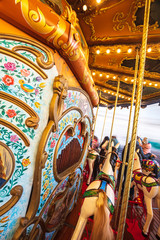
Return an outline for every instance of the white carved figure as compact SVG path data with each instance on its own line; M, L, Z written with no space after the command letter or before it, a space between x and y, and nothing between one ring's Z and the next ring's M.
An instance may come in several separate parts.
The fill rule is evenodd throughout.
M115 187L115 183L114 172L117 172L117 168L119 167L116 163L117 157L118 155L112 151L112 147L110 147L103 166L102 170L99 174L96 180L91 183L86 190L84 194L84 200L76 227L71 240L80 240L87 222L88 217L94 215L94 221L92 233L92 238L93 240L97 239L102 240L110 240L114 239L114 235L110 225L110 213L112 214L114 210L115 198L114 191Z

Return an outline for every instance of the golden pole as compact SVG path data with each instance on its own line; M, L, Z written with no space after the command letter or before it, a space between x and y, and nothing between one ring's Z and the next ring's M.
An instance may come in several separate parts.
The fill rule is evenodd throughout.
M132 175L133 165L135 150L137 133L137 129L139 113L141 102L142 90L145 65L146 51L147 43L148 27L149 23L150 5L151 0L146 0L145 8L144 21L143 32L142 43L141 54L140 63L139 76L137 88L137 96L133 123L132 136L129 154L129 160L127 170L126 180L123 197L120 215L120 219L119 223L118 228L117 240L122 240L123 238L125 224L127 211L128 205L128 201L130 189Z
M120 83L120 79L118 76L118 81L117 90L115 103L113 115L112 119L112 123L111 127L110 136L108 148L109 149L111 145L111 141L113 128L115 113L117 104L119 92Z
M117 224L117 220L118 216L120 202L121 198L122 186L124 174L125 168L126 159L128 147L129 137L131 121L132 111L134 103L135 92L136 86L137 74L138 70L139 56L139 50L137 47L136 52L136 58L135 67L134 80L132 94L130 110L128 124L126 140L124 154L123 158L121 174L119 187L118 192L117 202L116 204L115 215L114 228L116 229Z
M106 120L107 112L107 106L106 109L104 120L102 131L100 143L102 142L102 141L104 130Z

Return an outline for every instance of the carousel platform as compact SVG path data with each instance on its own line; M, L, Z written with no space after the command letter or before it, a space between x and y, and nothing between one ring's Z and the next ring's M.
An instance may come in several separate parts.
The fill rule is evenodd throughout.
M142 206L140 206L132 201L129 202L128 207L126 222L124 234L124 240L156 240L156 234L160 220L160 213L158 209L155 201L153 199L153 207L154 217L151 224L150 229L149 236L145 238L142 234L142 230L145 220L145 216L146 216ZM63 226L59 231L55 237L54 239L57 240L70 240L71 238L77 223L81 207L83 200L82 196L87 186L86 187L85 181L82 186L82 190L79 196L77 203L72 211L68 216ZM88 220L85 230L82 236L81 240L90 240L93 223L93 221L92 220ZM114 214L111 223L111 225L113 225L114 219ZM116 237L116 232L115 234L115 239Z

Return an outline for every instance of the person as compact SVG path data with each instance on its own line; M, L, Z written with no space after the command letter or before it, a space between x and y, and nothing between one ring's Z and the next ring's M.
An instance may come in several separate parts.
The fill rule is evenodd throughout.
M142 141L142 146L141 144L143 151L144 154L151 153L151 143L148 142L148 138L146 137L144 137Z

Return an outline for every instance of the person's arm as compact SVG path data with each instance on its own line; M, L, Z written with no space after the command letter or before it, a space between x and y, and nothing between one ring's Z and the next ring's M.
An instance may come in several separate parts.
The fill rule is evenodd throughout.
M108 140L106 141L105 142L102 146L101 148L104 149L106 149L107 146L109 141Z

